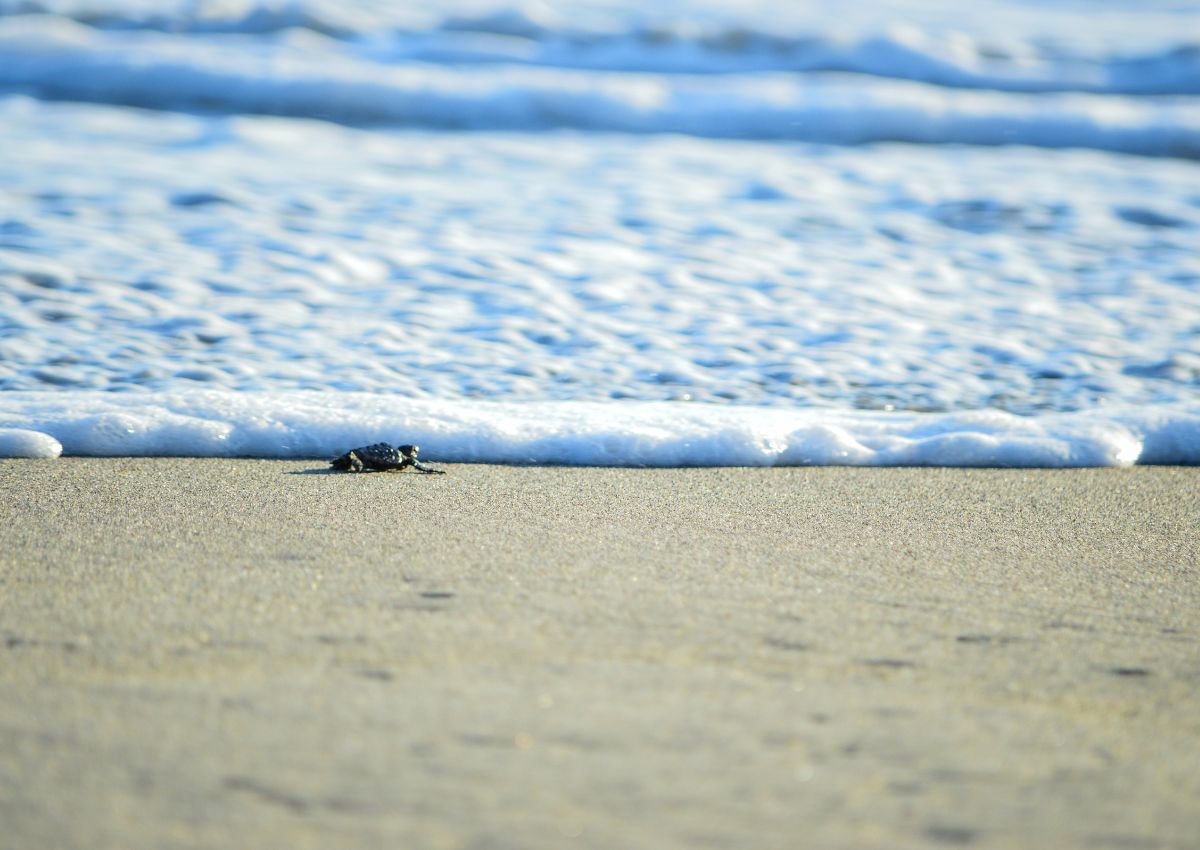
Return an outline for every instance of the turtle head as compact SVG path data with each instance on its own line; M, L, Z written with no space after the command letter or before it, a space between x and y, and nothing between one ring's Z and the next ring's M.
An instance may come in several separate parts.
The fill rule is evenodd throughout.
M398 446L399 452L405 457L415 458L419 452L419 446L406 444Z

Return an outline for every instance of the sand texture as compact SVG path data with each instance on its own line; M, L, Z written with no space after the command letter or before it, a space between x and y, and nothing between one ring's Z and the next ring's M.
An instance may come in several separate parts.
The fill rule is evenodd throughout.
M448 476L326 474L318 462L74 458L0 463L0 850L188 848L893 848L1196 848L1200 822L1200 468L1019 471L942 469L597 469L449 466Z

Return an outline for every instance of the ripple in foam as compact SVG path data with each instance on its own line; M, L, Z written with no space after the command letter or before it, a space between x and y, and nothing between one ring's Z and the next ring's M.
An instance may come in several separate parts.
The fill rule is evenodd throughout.
M688 466L904 465L1035 467L1113 466L1200 463L1200 408L1183 406L1146 407L1025 417L993 410L948 414L886 413L816 409L786 410L737 406L654 402L494 402L419 400L370 394L314 392L260 393L189 391L146 394L19 392L0 394L0 455L8 457L53 457L59 455L327 458L354 446L376 441L419 443L428 457L447 462L679 467Z

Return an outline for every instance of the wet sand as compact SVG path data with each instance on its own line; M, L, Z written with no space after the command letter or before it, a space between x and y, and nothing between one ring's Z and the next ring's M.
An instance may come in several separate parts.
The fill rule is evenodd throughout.
M757 848L1195 848L1200 824L1200 469L1061 470L761 469L627 470L450 466L448 476L324 474L318 462L72 458L0 463L0 849L12 848Z

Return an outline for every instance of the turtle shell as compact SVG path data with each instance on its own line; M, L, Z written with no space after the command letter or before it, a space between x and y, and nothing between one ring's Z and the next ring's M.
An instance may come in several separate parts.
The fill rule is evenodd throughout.
M400 450L387 443L378 443L358 448L353 450L362 460L365 465L371 468L390 468L399 466L404 460L404 456Z

